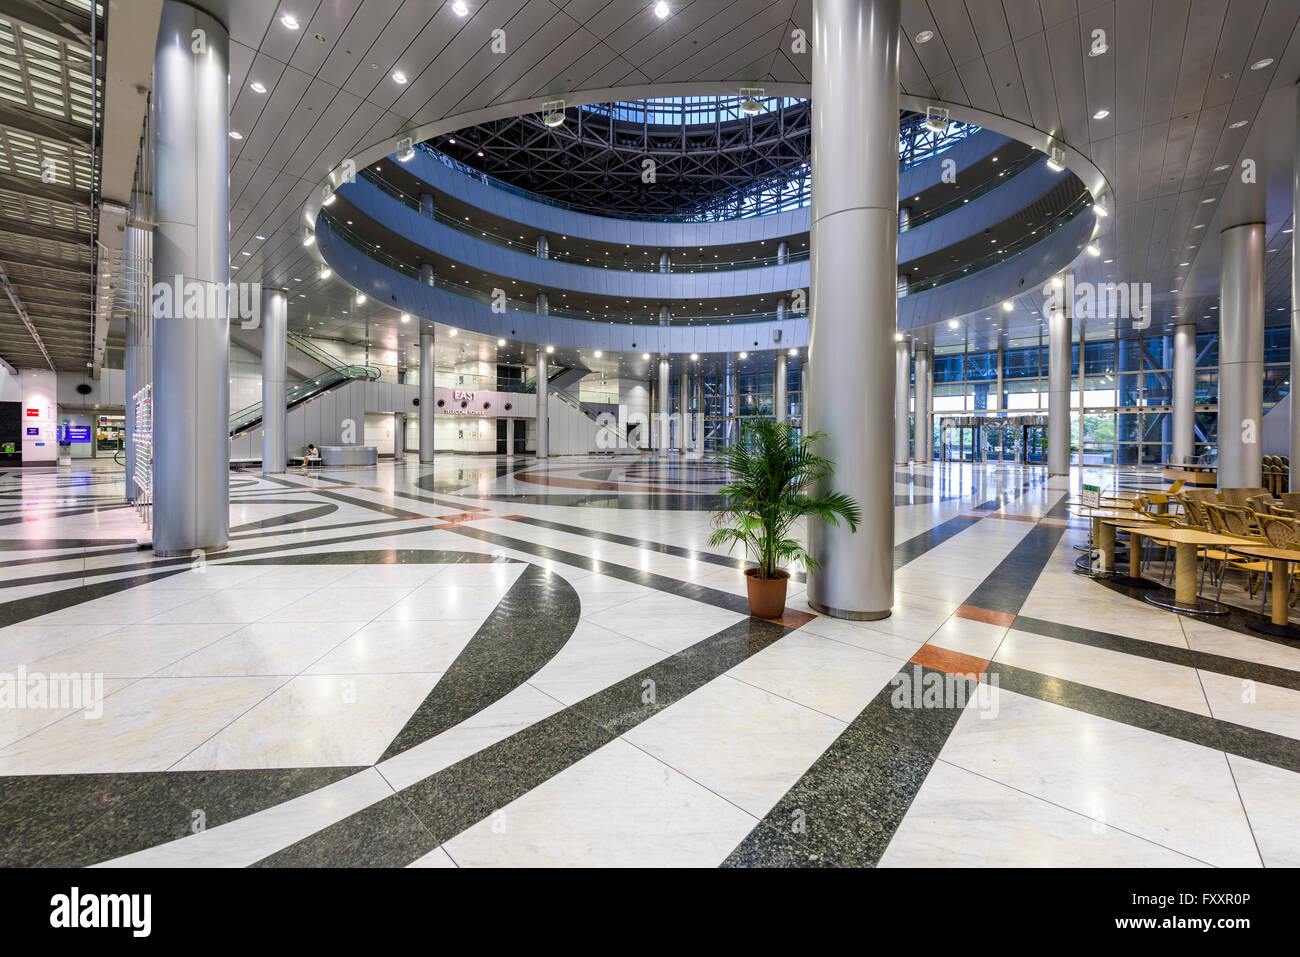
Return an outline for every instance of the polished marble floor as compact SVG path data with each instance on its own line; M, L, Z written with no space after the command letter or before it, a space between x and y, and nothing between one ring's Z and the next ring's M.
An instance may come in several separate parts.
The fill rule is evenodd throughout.
M96 464L0 475L0 760L0 862L6 865L317 866L1286 866L1300 863L1300 645L1249 631L1256 602L1231 578L1223 594L1244 609L1217 619L1179 617L1142 602L1138 593L1073 573L1086 528L1066 512L1067 483L1049 483L1041 470L948 463L896 471L896 604L888 620L854 623L813 615L797 577L782 621L748 618L739 562L705 547L719 476L708 464L625 457L534 459L445 456L434 467L387 462L374 469L232 476L230 549L215 556L160 560L138 546L144 529L122 500L121 472ZM1149 478L1101 470L1087 480L1130 488Z

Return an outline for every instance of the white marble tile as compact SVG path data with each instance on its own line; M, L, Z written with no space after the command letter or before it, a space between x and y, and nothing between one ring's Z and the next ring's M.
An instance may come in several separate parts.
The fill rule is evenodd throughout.
M362 627L309 668L307 673L344 675L353 674L441 673L446 671L481 626L481 620L409 620L405 621L376 621Z
M442 845L458 866L597 867L716 867L757 823L757 819L622 740L616 739Z
M377 620L387 622L412 621L471 620L481 621L491 614L509 591L510 585L437 588L427 586L411 591L377 614Z
M992 658L1007 633L1007 627L954 616L943 623L930 638L928 643L963 654L987 660Z
M1210 714L1205 693L1194 668L1017 630L1012 628L998 651L995 660L1032 671L1198 714Z
M799 630L790 633L729 670L727 675L846 722L852 721L872 699L898 672L904 664L897 659Z
M710 682L625 733L623 738L724 798L761 819L847 727L847 723L725 675Z
M407 586L387 587L343 587L340 583L301 597L268 613L264 619L269 622L329 622L345 611L350 620L373 620L411 594L413 589Z
M305 675L293 678L178 762L176 770L364 765L374 763L435 685L438 675L399 674L395 675Z
M1300 738L1300 691L1224 675L1202 669L1198 673L1212 713L1218 719L1292 738Z
M677 652L742 620L747 616L689 599L661 592L654 592L587 616L588 620L603 627L670 652Z
M627 637L585 620L579 622L573 633L556 655L529 679L529 683L567 705L573 704L608 687L666 657L667 653L661 649Z
M153 624L143 623L129 626L52 654L33 663L31 667L47 672L97 673L116 678L145 677L186 656L217 641L238 628L235 624Z
M1260 861L1223 752L1000 689L995 712L966 709L939 755L943 760L1215 866L1259 866Z
M165 770L275 690L284 679L263 677L215 678L143 678L105 699L102 717L87 721L75 715L61 720L0 751L0 774L83 773Z
M187 677L209 675L269 675L292 676L300 673L363 626L363 621L331 621L304 623L279 623L261 622L243 626L220 639L158 670L155 675L162 677Z
M313 594L313 590L305 588L246 589L241 586L220 591L199 593L203 595L146 619L148 623L173 624L201 624L219 622L242 624L257 621L284 607ZM192 589L155 593L161 595L193 595Z
M438 847L419 858L406 866L410 868L453 868L457 866L442 848Z
M1228 759L1253 834L1266 867L1300 867L1300 829L1296 825L1297 808L1300 804L1300 774L1230 754Z
M953 766L942 760L933 766L878 864L882 867L1202 867L1206 864L1091 818Z
M844 642L883 655L897 659L900 665L910 659L923 644L924 640L903 637L864 627L862 622L819 616L800 627L800 631Z

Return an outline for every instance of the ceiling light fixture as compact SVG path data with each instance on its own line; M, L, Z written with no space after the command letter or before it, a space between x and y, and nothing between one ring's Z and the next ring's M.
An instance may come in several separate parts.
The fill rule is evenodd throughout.
M313 233L308 233L303 240L303 246L311 246L315 241L315 237Z
M1229 129L1238 129L1244 127L1248 124L1249 120L1239 120L1229 125Z
M1274 63L1274 59L1270 57L1259 60L1250 65L1250 69L1254 71L1265 69Z
M400 321L403 323L407 323L410 321L410 317L409 313L403 312L400 316Z
M1046 164L1048 168L1056 172L1062 172L1065 168L1065 156L1064 151L1061 147L1052 146L1050 150L1049 158Z
M959 328L960 324L959 320L955 319L951 319L948 323L948 327L955 330L955 329Z
M329 279L332 274L331 269L327 266L322 267L318 274L318 277L323 280Z
M740 94L742 98L740 105L742 112L748 116L754 116L762 111L762 104L761 100L765 95L764 89L760 87L740 88Z
M366 297L364 293L358 292L355 297L355 304L358 305L364 304L366 300Z
M915 43L922 44L929 42L934 36L934 31L926 29L919 32L915 35Z
M404 73L400 71L394 71L392 74L392 79L401 86L408 82L408 79Z
M280 18L280 22L287 28L291 30L295 30L299 29L299 24L295 17L289 14L286 14Z
M250 84L250 87L255 93L262 94L266 93L266 87L261 83L256 81Z
M554 346L548 345L545 350L548 355L554 353Z
M1009 312L1014 310L1014 304L1011 300L1007 300L1002 303L1002 308L1004 312Z
M561 99L542 102L542 118L545 125L552 128L561 126L565 118L565 101Z
M1093 257L1099 257L1101 254L1101 248L1095 243L1089 243L1085 250Z
M671 11L668 3L664 0L660 0L655 5L653 9L656 16L660 19L664 19L668 17Z
M497 347L504 347L506 344L506 340L503 338L498 338L497 343Z
M236 140L242 140L243 136L240 132L233 130L229 130L229 138Z
M1093 120L1102 120L1110 115L1110 111L1106 108L1102 108L1093 113Z

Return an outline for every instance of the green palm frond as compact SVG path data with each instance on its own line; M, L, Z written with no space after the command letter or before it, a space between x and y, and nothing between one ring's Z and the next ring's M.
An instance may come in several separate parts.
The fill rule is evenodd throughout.
M860 507L849 495L839 492L817 493L817 488L833 475L834 463L814 453L813 447L825 434L800 435L787 424L761 420L744 428L738 442L721 450L714 462L729 473L731 480L718 491L724 503L713 511L714 531L709 540L710 547L742 545L759 566L761 577L773 578L779 564L797 563L815 569L816 563L800 543L786 535L798 518L809 517L838 525L842 519L854 532L862 520Z

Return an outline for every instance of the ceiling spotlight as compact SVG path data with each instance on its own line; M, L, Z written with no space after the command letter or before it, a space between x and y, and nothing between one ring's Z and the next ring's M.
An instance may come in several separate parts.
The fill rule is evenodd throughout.
M740 360L744 360L748 358L748 352L741 352L737 355Z
M1002 308L1004 312L1009 312L1014 310L1014 305L1011 300L1007 300L1002 303Z
M1108 216L1109 214L1105 206L1099 203L1094 202L1092 207L1095 214L1100 217L1104 218Z
M1093 120L1101 120L1110 115L1110 110L1103 108L1101 108L1093 114Z
M648 353L643 353L642 355L642 359L645 360L649 360L650 358L650 354Z
M330 278L332 274L331 269L327 266L322 267L318 274L318 277L323 280Z
M1059 276L1052 277L1051 284L1053 287L1058 289L1063 287L1063 279Z
M415 157L415 151L413 147L408 147L397 155L397 159L401 162L407 162Z
M655 5L653 9L656 16L660 19L664 19L668 17L671 11L668 3L664 0L660 0Z
M449 329L449 337L456 337L458 334L458 329L454 328Z
M562 125L565 117L565 101L560 99L543 102L542 107L542 120L546 126L554 128Z
M548 345L545 350L548 355L554 353L554 346Z
M504 347L506 344L506 340L503 338L498 338L497 343L497 347Z
M408 81L408 79L404 73L400 71L394 71L391 78L400 85L405 85Z
M1229 125L1229 129L1238 129L1244 127L1248 124L1249 120L1239 120Z
M791 348L787 351L789 356L798 356L798 348Z
M1050 154L1046 166L1055 172L1060 172L1064 170L1065 166L1065 154L1062 148L1054 146L1050 148Z
M280 22L287 28L291 30L295 30L299 29L299 23L293 15L286 14L280 18Z
M748 116L754 116L761 112L763 107L761 100L765 94L764 88L758 87L740 88L741 100L740 107L743 113Z
M1099 257L1101 253L1100 247L1095 243L1089 243L1085 250L1093 257Z
M242 140L243 136L240 132L233 130L229 130L229 138L236 140Z
M360 305L365 303L366 297L364 293L358 292L355 297L355 304Z
M692 353L690 357L691 361L698 361L699 357L697 353Z
M934 35L933 31L928 29L921 31L915 35L915 42L919 44L923 44L930 41Z
M1250 69L1256 71L1261 70L1266 68L1274 63L1274 59L1270 57L1259 60L1250 65Z
M303 246L310 246L315 243L315 238L314 233L308 233L303 240Z
M400 321L403 323L407 323L410 321L410 317L409 313L403 312L400 316Z
M895 342L902 342L905 338L901 332L896 332L894 338Z
M958 329L960 326L960 322L956 319L950 319L947 326L951 329Z
M250 84L250 87L255 93L262 94L266 93L266 87L261 83L256 81Z
M463 17L468 14L468 7L464 0L454 0L451 6L452 11L458 16Z

